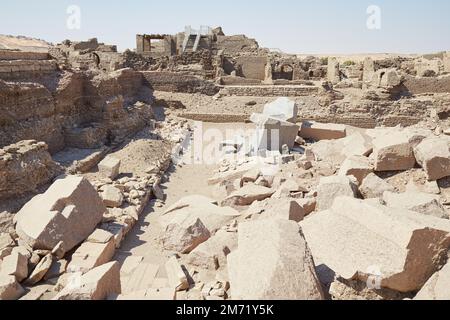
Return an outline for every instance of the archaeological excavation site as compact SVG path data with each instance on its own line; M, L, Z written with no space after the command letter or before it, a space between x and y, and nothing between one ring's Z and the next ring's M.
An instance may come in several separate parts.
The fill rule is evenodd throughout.
M0 300L212 300L217 301L284 300L450 300L450 51L421 54L375 54L323 55L289 54L264 47L250 36L228 34L225 27L180 26L177 34L151 34L149 28L132 38L135 47L125 51L99 37L82 41L66 40L56 44L24 36L0 35Z

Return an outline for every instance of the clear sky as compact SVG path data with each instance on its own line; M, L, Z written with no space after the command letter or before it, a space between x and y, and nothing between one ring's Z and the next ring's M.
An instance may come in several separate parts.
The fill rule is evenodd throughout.
M226 34L245 34L258 40L262 47L277 48L290 53L420 53L450 50L450 1L445 0L262 0L108 0L9 0L1 2L0 11L0 34L25 35L39 38L55 43L60 42L65 39L80 40L95 37L108 44L117 44L120 50L127 48L135 48L135 33L161 33L174 34L183 30L185 25L190 25L194 28L201 25L222 26ZM371 5L377 5L381 10L381 30L371 30L367 28L367 8ZM78 5L81 11L80 30L67 28L67 8L71 5Z

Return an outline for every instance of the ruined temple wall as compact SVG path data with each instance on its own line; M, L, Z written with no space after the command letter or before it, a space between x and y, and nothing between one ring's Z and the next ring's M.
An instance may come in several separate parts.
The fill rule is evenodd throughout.
M414 77L409 75L405 75L405 80L403 84L405 88L409 93L413 94L436 93L450 93L450 76L432 77Z
M154 90L173 92L194 93L200 93L208 95L213 95L217 93L220 89L212 81L204 80L198 77L181 73L167 72L160 72L144 71L142 73L149 84Z
M239 70L238 75L244 77L244 78L261 80L261 81L265 80L265 72L266 66L268 62L268 58L265 56L243 56L236 59L236 68Z

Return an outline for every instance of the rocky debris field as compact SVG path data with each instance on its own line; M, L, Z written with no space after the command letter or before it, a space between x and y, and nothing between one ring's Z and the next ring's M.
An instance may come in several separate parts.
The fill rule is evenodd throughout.
M53 167L46 154L39 154L46 146L32 141L7 150L0 158L0 165L17 154L42 160L32 163L46 170L30 168L30 174L39 170L45 179L56 175L48 189L32 198L16 214L0 213L0 299L45 300L102 299L123 300L233 300L298 299L304 300L391 299L450 299L448 257L450 245L450 137L442 131L429 129L423 126L363 129L343 125L309 122L297 123L298 103L282 97L267 104L250 116L257 137L237 136L232 140L211 142L222 152L216 164L190 163L188 157L174 163L173 156L182 150L189 157L195 124L168 112L164 116L157 113L154 128L147 127L130 139L108 151L87 172L74 174L70 166ZM204 129L224 130L243 126L206 124Z

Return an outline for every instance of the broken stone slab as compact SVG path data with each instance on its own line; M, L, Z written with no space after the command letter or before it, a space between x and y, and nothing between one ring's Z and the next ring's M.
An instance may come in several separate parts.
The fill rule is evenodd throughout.
M33 301L40 300L40 298L44 296L44 294L52 290L53 286L49 284L41 284L43 285L39 285L29 288L27 288L27 290L26 294L22 296L19 300Z
M425 171L430 181L438 180L445 177L450 176L450 137L433 137L425 139L418 145L414 149L414 153L417 161Z
M103 215L107 210L98 194L92 185L85 178L73 176L66 177L68 178L58 180L43 194L35 197L22 208L14 218L17 222L16 229L17 233L22 240L34 249L41 249L52 250L60 241L64 241L64 248L65 252L69 251L89 236L95 228L97 224L101 222Z
M113 180L115 180L119 174L120 173L120 169L121 161L118 159L111 156L106 156L98 165L98 167L100 174Z
M373 156L375 163L375 171L397 171L408 170L414 168L416 160L413 149L415 145L426 137L420 133L416 133L414 130L406 131L408 130L399 131L389 130L376 136L373 141L374 150L373 151Z
M305 217L306 216L310 214L316 210L316 207L317 203L316 198L310 197L312 198L308 198L298 199L296 201L303 209Z
M265 105L264 108L263 114L270 117L293 123L295 123L297 119L298 113L298 107L296 102L286 97L281 97L272 102Z
M297 223L290 221L278 219L265 219L240 224L238 234L238 249L228 255L228 269L230 280L231 299L236 300L323 300L322 289L316 274L314 263L306 242Z
M394 192L395 188L385 181L373 173L370 173L362 182L359 188L360 192L365 199L377 198L381 198L386 191L390 192Z
M116 261L101 265L91 270L87 273L83 275L79 274L74 274L74 281L71 282L52 299L55 300L104 300L110 295L121 293L120 272L120 268L119 263Z
M386 191L383 195L383 200L388 207L405 209L428 215L434 216L440 218L449 218L448 214L445 208L441 205L439 196L429 194L420 192L415 192L411 191L403 193L397 193Z
M450 261L439 271L436 272L426 283L415 297L414 300L450 300L450 286L449 288L450 280Z
M129 277L122 278L122 293L126 294L147 289L152 287L159 272L160 267L159 265L143 262L141 262L134 270Z
M433 217L402 209L395 209L386 207L369 200L360 200L349 197L339 197L334 201L333 205L329 210L318 212L300 223L317 266L323 266L344 279L374 282L382 288L386 288L405 293L419 290L426 282L439 268L445 260L450 243L450 221Z
M189 255L187 259L189 264L211 270L216 270L226 265L226 256L237 248L237 232L228 232L224 230L218 230L216 234L194 249Z
M295 146L295 140L298 134L299 126L289 122L263 115L253 115L252 118L257 126L255 133L251 141L254 153L257 154L259 150L277 151L281 152L283 145L287 145L290 150Z
M101 194L101 197L106 207L111 208L117 208L121 206L123 202L124 198L122 192L117 188L113 186L109 185L102 187L103 191Z
M365 178L371 173L373 172L373 167L370 161L370 159L364 156L351 156L345 160L340 169L337 175L344 176L355 176L359 186Z
M68 261L63 259L59 259L61 260L54 260L50 268L46 274L45 273L44 280L46 280L56 278L65 273L67 269Z
M190 196L184 197L171 206L165 211L163 215L165 215L177 210L192 206L198 203L208 203L217 205L217 201L214 200L205 196L199 195L192 195Z
M4 258L1 264L0 274L5 275L5 276L10 275L15 276L16 280L20 283L21 282L28 277L28 258L20 253L14 251L12 254Z
M98 228L94 230L94 231L86 240L86 242L103 244L108 243L114 236L111 232L101 229Z
M283 198L275 199L277 198L272 198L264 201L260 203L261 213L261 218L276 219L274 218L289 220L299 222L305 217L305 211L295 199L291 198Z
M311 139L316 141L327 140L333 140L345 138L347 134L345 125L335 124L328 124L312 122L303 122L303 123L299 132L299 136L305 139Z
M0 274L0 300L16 300L20 298L21 296L25 294L25 290L23 288L17 281L15 277L16 276L4 275Z
M372 137L360 132L356 132L342 139L343 146L340 153L346 156L369 156L373 152Z
M254 183L260 177L261 173L261 172L260 168L257 167L250 170L243 175L241 179L240 185L242 188L245 184L250 183Z
M350 177L346 176L332 176L321 178L319 184L317 188L317 210L319 211L326 210L331 207L335 199L336 198L342 196L356 197L356 192L357 188L354 182Z
M189 289L189 284L188 279L182 267L179 263L177 257L173 256L166 262L165 267L167 274L170 288L174 288L176 292L177 291L183 291Z
M199 245L209 239L211 233L203 223L200 218L191 214L191 212L187 211L176 213L172 219L167 225L160 238L164 249L178 252L183 254L188 253L195 249Z
M78 272L85 273L94 268L104 264L111 261L114 255L115 251L115 240L111 237L109 241L105 243L84 242L74 253L68 267L68 272Z
M28 286L32 286L41 281L47 273L51 267L53 262L53 257L50 253L48 255L41 259L41 260L37 265L31 274L28 278L24 283L24 284Z
M247 185L242 188L234 192L220 203L223 206L246 206L251 204L256 201L261 201L270 197L275 193L275 190L266 187L255 185Z
M0 212L0 233L8 233L14 230L14 224L13 219L14 215L13 214L6 211L2 211L4 212Z

